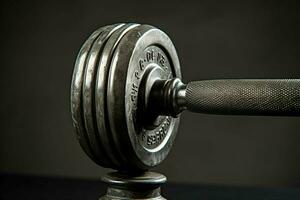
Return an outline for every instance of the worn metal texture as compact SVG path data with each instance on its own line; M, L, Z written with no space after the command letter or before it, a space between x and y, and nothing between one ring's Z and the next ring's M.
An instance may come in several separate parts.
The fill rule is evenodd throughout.
M139 96L143 90L142 87L147 87L147 84L143 85L142 83L148 76L151 71L157 68L161 68L161 73L157 75L156 79L176 77L181 77L178 57L174 46L168 36L160 30L148 25L143 25L134 28L125 35L116 49L111 64L111 68L109 73L107 93L107 106L111 131L119 153L124 155L130 164L135 164L132 166L129 165L124 167L143 169L148 169L157 165L165 159L171 148L176 135L179 122L179 118L174 118L169 116L159 117L157 125L152 129L139 123L138 116L141 118L147 118L147 113L143 113L143 103L141 106Z
M164 32L152 26L128 23L106 26L99 29L88 38L79 53L74 70L71 89L71 106L73 122L81 145L86 153L98 164L104 167L125 171L129 173L147 170L158 165L168 156L175 139L180 119L180 113L185 110L201 113L216 114L295 116L300 116L300 79L262 79L212 80L196 81L185 84L181 82L181 73L179 61L175 48L170 38Z
M170 39L166 34L152 26L128 23L126 24L118 24L102 27L91 36L83 46L76 60L71 87L71 107L73 123L80 143L85 152L98 164L104 167L128 171L143 171L160 164L168 154L175 138L179 122L179 117L152 115L147 115L147 106L152 85L158 80L167 80L173 78L181 78L180 66L175 48Z

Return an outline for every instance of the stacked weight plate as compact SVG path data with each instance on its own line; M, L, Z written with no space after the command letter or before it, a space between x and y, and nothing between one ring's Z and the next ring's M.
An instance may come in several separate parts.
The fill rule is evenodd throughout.
M177 130L179 118L167 116L156 116L154 125L145 127L139 121L143 116L143 109L139 107L138 97L141 92L145 93L147 89L140 89L146 80L152 76L151 80L181 77L179 63L175 48L168 36L161 31L149 25L129 24L115 24L102 27L95 31L86 41L80 50L76 61L72 79L71 92L71 107L73 124L80 144L88 156L96 163L104 167L120 170L145 170L157 165L165 159L173 143Z

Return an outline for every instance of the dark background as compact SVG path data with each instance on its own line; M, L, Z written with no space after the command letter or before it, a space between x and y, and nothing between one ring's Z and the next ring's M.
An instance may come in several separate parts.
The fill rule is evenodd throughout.
M1 87L0 104L1 127L0 144L0 173L19 173L55 176L71 176L97 179L107 171L96 165L84 154L76 140L71 123L69 100L70 84L74 61L82 43L92 31L101 26L118 22L135 22L151 24L163 30L172 38L180 57L184 81L217 78L300 78L300 36L299 26L300 20L299 7L296 1L238 1L234 2L214 1L134 1L33 1L1 1L0 58L1 62L0 83ZM272 186L300 186L300 118L217 116L187 113L182 114L182 120L177 140L167 160L154 170L163 172L171 182L194 182L208 184L255 185Z

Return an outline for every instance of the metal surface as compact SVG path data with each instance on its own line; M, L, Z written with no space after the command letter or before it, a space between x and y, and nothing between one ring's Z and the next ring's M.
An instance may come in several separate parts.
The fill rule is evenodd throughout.
M125 174L118 172L114 172L106 175L101 179L108 184L107 194L99 199L102 200L107 200L120 199L124 200L133 199L158 200L164 200L160 193L161 189L160 188L161 185L166 182L166 177L161 174L153 172L147 172L136 175Z
M94 109L95 85L96 74L99 60L99 58L102 54L102 51L108 39L118 28L122 27L122 23L121 25L116 24L111 26L106 26L101 34L97 37L92 46L89 52L89 54L86 60L85 66L84 77L82 88L82 93L83 105L82 107L84 115L84 122L88 137L93 151L99 160L106 163L110 167L114 167L118 166L113 157L105 152L106 146L102 145L104 140L102 136L103 133L98 131L96 124L95 117L96 114Z
M256 79L208 80L191 82L186 85L177 79L159 81L153 89L151 96L152 100L162 101L163 103L152 108L157 109L158 114L175 115L185 110L201 113L231 115L250 115L281 116L300 116L300 79Z
M124 25L114 32L108 40L104 48L99 61L98 70L96 78L95 93L95 99L96 121L97 125L100 135L102 143L101 144L104 148L109 156L116 167L112 167L115 169L119 169L123 167L126 162L126 158L122 154L116 151L116 144L113 139L111 132L111 128L109 127L107 105L107 88L108 74L110 69L111 59L115 49L118 43L124 34L132 28L138 25L134 24L127 24Z
M201 113L231 115L250 115L281 116L300 116L300 79L256 79L208 80L191 82L186 85L182 83L179 79L171 79L167 80L162 80L155 82L150 95L150 102L163 102L159 104L153 103L148 112L154 112L158 114L171 115L175 116L185 110Z
M116 49L111 63L111 67L108 82L108 94L110 94L110 99L108 96L108 106L109 120L114 140L117 144L118 150L124 154L130 163L132 163L140 169L147 169L157 165L165 159L169 152L176 134L179 122L179 118L173 118L169 116L163 117L157 127L153 129L148 129L138 122L137 116L139 116L138 112L143 110L138 107L138 98L141 80L145 79L147 70L152 70L156 67L161 68L163 78L177 77L181 77L178 58L174 47L168 36L159 30L151 26L146 25L142 25L134 28L125 35ZM147 113L141 113L146 117Z
M116 24L102 28L88 39L80 52L74 68L71 90L71 105L73 122L81 144L84 150L95 162L104 167L127 171L146 170L159 164L165 159L169 152L175 138L179 122L179 118L168 116L146 115L149 96L153 84L158 80L164 80L177 77L181 78L179 62L174 46L168 36L161 31L149 25L127 24Z
M92 150L90 143L88 139L86 130L85 129L83 120L82 115L83 115L82 106L82 88L84 69L87 58L91 47L94 41L105 28L106 27L102 27L95 31L86 41L81 48L77 57L73 73L72 81L71 86L71 109L73 124L75 128L77 134L77 138L80 144L83 149L92 160L99 164L103 166L108 166L108 164L97 158Z
M206 81L192 82L187 85L186 96L186 103L187 109L196 112L220 114L256 115L287 116L300 116L300 80L298 79L283 80L273 79L267 80L222 80Z
M160 185L166 181L166 177L160 174L146 171L162 162L168 155L175 139L179 123L180 113L185 110L202 113L217 114L300 116L300 79L284 80L211 80L191 82L187 84L182 84L179 60L174 46L168 36L161 31L149 25L129 24L116 24L98 29L86 41L80 51L74 67L71 89L71 107L73 123L80 143L85 152L98 164L104 167L120 170L118 172L110 173L103 177L103 181L108 184L107 194L99 200L127 199L164 200L160 193Z
M147 170L161 163L169 153L176 136L181 112L185 110L196 112L214 114L265 115L288 116L300 116L300 79L284 80L209 80L192 82L187 84L182 84L179 60L174 46L167 35L153 26L134 24L116 24L98 29L87 40L80 51L74 69L71 92L71 106L73 121L81 145L87 154L97 163L102 166L124 171L129 173Z

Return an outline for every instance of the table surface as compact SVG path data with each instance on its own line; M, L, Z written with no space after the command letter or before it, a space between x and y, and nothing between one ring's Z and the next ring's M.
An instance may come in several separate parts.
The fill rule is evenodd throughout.
M0 174L0 199L3 200L23 199L38 200L82 200L96 200L105 193L105 185L101 181L93 180L88 180L65 178L56 178L5 174ZM195 185L167 183L162 189L163 196L168 199L180 200L187 199L223 200L293 200L300 199L300 188L258 188L242 187L220 186Z

